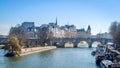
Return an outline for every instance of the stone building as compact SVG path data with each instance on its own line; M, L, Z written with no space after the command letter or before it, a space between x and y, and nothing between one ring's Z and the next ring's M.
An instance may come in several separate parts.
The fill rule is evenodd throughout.
M84 28L80 29L77 29L77 37L80 38L87 38L87 36L86 32Z
M77 29L77 37L80 38L90 38L91 36L91 29L90 24L85 32L85 29L84 28L80 29Z
M95 36L98 38L103 38L112 39L112 37L110 33L104 32L106 33L99 33Z
M67 25L63 26L60 28L64 30L64 34L65 38L76 38L76 32L77 34L76 29L77 28L73 25Z
M23 29L24 30L25 30L28 36L28 39L36 39L35 31L35 27L34 22L23 22L21 26Z
M91 36L91 29L90 24L87 29L86 31L84 28L80 29L77 29L75 25L69 25L59 26L58 24L57 17L55 21L56 22L51 22L47 24L42 24L41 26L37 27L35 26L34 22L23 22L22 25L19 26L21 26L24 31L25 29L26 34L27 32L28 38L29 39L37 39L38 35L37 37L37 33L36 35L38 29L45 27L49 29L49 30L47 31L52 32L53 39L54 38L90 38Z

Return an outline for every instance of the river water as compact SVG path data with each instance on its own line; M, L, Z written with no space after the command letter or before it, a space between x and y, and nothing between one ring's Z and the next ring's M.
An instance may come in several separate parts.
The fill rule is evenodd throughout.
M1 49L0 52L0 68L98 68L100 67L96 66L95 61L95 56L94 58L91 54L91 51L95 50L93 49L95 48L80 47L78 48L59 48L43 52L37 53L32 54L20 57L12 57L14 58L7 57L3 57L4 52Z

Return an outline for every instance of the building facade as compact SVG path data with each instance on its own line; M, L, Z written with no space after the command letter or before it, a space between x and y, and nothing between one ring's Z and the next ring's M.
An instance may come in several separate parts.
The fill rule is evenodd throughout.
M35 22L24 22L21 24L21 28L27 33L28 37L28 39L37 39L37 37L38 37L36 33L37 33L38 29L45 28L43 27L48 28L48 32L52 32L52 37L55 38L90 38L91 36L91 29L90 24L87 29L86 31L84 28L80 29L77 29L75 25L69 25L59 26L57 21L57 17L55 22L51 22L47 24L42 24L41 26L37 26L37 28L34 23Z
M27 34L29 39L36 39L35 31L35 27L34 22L23 22L21 26L21 27Z
M80 38L91 38L91 29L90 24L85 32L85 29L84 28L80 29L77 29L77 37Z
M112 39L112 37L110 33L104 32L106 33L99 33L95 36L98 38L103 38Z

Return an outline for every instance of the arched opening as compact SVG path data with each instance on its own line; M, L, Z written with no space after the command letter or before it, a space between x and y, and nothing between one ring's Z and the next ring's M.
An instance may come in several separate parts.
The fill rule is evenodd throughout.
M60 42L56 42L52 45L58 46L56 47L61 47L61 43Z
M77 47L88 47L88 43L85 41L80 41L77 45Z
M74 47L73 43L71 42L66 42L64 45L64 47Z
M98 44L100 44L102 43L98 41L94 41L92 44L92 47L97 47Z

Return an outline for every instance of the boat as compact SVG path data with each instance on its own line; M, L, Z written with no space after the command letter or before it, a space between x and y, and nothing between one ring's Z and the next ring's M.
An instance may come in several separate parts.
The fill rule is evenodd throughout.
M102 60L100 63L101 68L120 68L120 63L116 63L109 60Z
M95 61L97 65L100 65L100 62L105 59L105 56L103 55L97 55L96 57L96 61Z
M91 55L95 56L96 55L96 51L92 51L91 54Z
M99 65L100 65L100 62L105 59L106 51L105 47L102 45L98 45L97 49L96 50L96 64Z
M114 63L112 61L108 60L102 60L100 63L101 68L111 68L111 65Z

